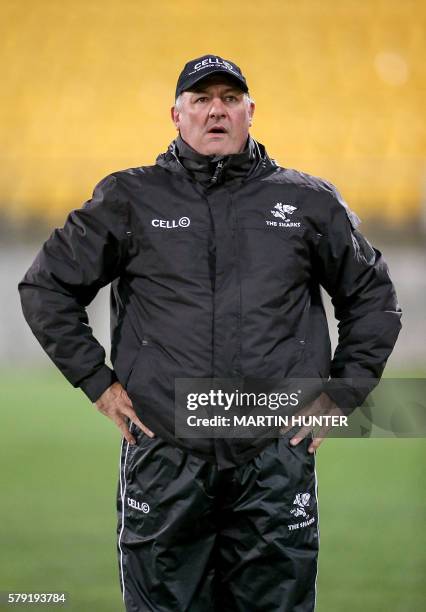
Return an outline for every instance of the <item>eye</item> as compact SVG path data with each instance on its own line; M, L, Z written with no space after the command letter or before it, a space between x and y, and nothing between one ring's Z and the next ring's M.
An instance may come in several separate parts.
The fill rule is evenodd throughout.
M207 97L206 96L202 96L198 98L194 101L197 103L201 102L205 102L207 99Z
M229 95L225 97L225 100L228 102L233 102L237 101L237 97L234 95Z

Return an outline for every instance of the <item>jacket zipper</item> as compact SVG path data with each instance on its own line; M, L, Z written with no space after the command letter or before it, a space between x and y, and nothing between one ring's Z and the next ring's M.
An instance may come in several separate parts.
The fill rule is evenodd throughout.
M212 177L211 176L210 182L214 184L217 182L222 170L224 162L222 161L224 160L221 160L217 163L215 171Z

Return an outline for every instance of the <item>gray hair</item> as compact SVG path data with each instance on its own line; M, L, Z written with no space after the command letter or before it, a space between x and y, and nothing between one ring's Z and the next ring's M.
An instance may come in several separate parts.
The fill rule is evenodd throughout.
M176 98L175 103L175 110L180 111L182 107L182 93ZM245 102L246 100L247 105L250 105L252 103L254 103L254 99L251 98L248 93L244 93L243 95Z

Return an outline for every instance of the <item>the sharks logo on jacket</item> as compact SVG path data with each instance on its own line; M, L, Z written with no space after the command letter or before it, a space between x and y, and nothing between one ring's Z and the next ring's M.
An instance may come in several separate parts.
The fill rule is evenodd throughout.
M290 219L290 218L286 217L286 215L291 215L298 208L289 204L283 204L279 201L271 211L272 215L276 217L280 218L289 223Z

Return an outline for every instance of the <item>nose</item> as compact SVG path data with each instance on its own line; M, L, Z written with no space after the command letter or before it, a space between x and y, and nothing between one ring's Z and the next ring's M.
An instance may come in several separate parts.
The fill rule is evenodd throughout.
M212 99L211 105L209 111L209 117L218 119L226 116L226 107L220 97L216 97Z

